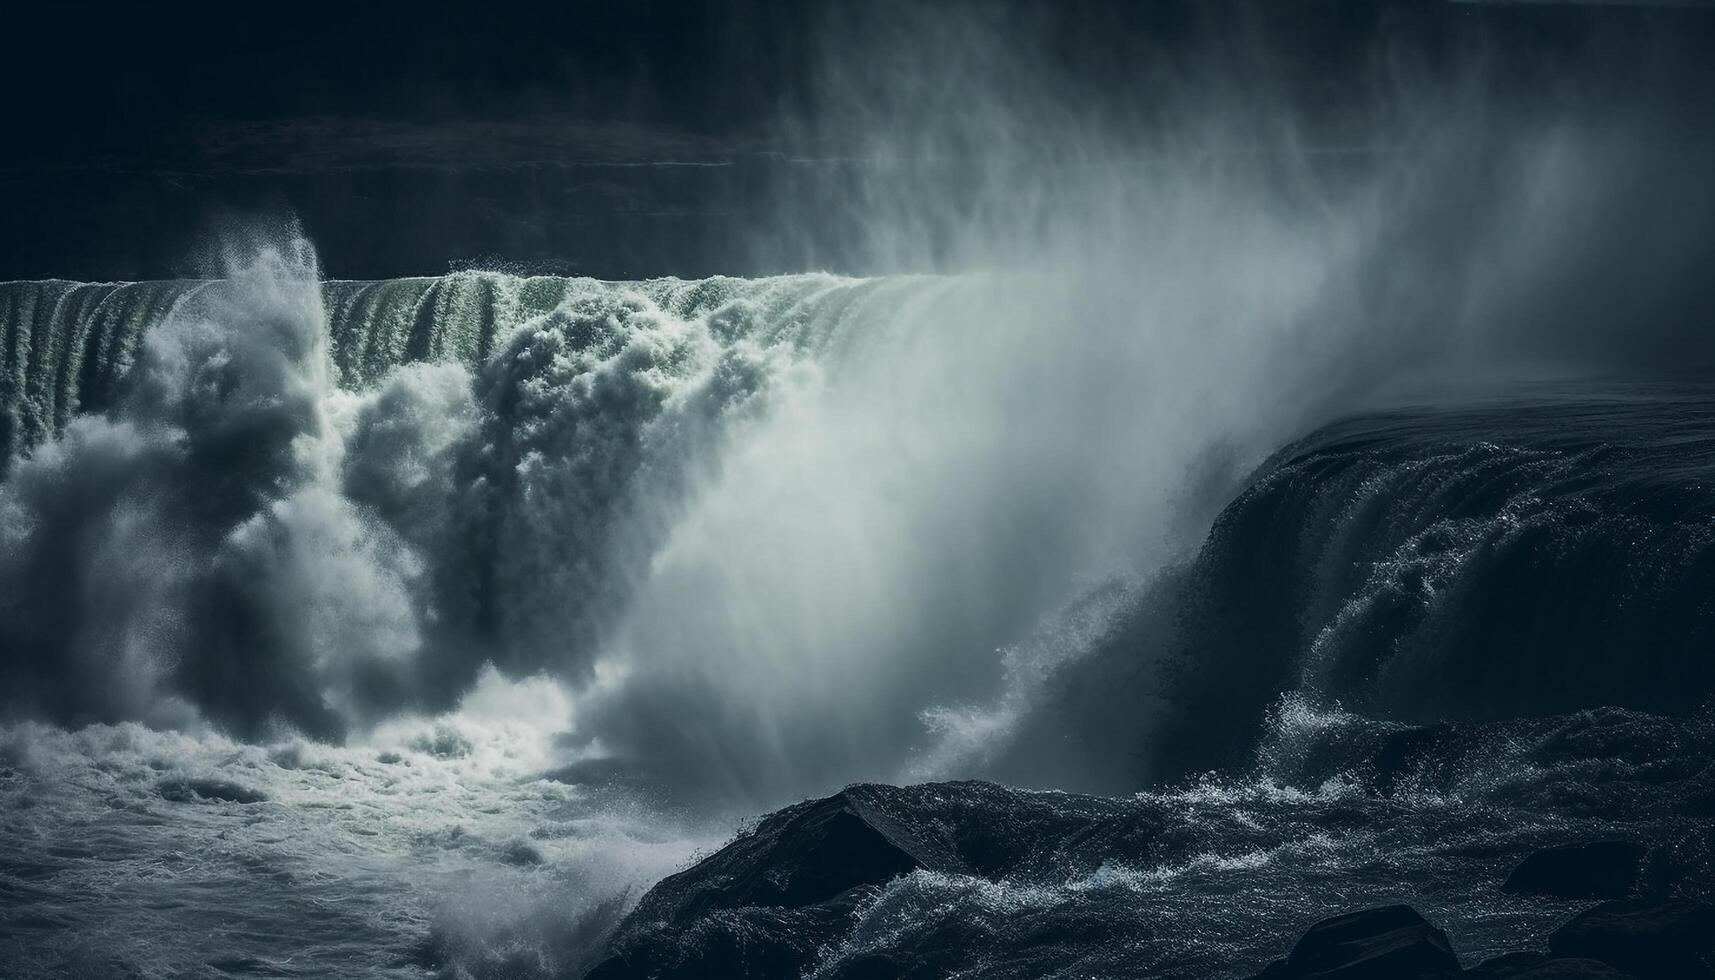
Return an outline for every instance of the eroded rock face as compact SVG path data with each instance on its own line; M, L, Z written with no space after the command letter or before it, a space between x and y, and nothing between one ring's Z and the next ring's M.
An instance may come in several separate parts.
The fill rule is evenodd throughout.
M1641 902L1608 902L1587 910L1553 933L1549 939L1549 950L1558 956L1595 958L1643 980L1696 980L1715 976L1715 906L1689 899L1654 904Z
M1569 898L1596 898L1619 899L1631 894L1647 851L1644 845L1624 839L1567 844L1538 850L1518 865L1503 884L1503 891L1516 894L1541 894Z
M1408 906L1393 905L1350 913L1326 919L1311 927L1294 947L1288 957L1269 966L1256 980L1423 980L1457 977L1462 971L1445 933Z

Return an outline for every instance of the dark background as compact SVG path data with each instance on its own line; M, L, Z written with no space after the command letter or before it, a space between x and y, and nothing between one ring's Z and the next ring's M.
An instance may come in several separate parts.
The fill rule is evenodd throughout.
M349 279L436 273L470 265L620 278L785 271L850 264L837 248L758 249L787 196L852 178L853 161L830 105L825 71L907 16L903 5L745 1L634 2L403 8L388 4L0 3L8 44L0 71L6 138L0 160L0 278L133 279L197 273L202 246L230 223L294 215L318 246L327 275ZM1498 99L1580 102L1622 113L1637 105L1698 113L1709 104L1715 13L1706 5L1394 2L1091 2L971 4L986 17L1013 17L1073 100L1100 108L1146 103L1163 76L1258 77L1278 96L1332 119L1368 100L1379 52L1403 53L1433 75L1484 51Z

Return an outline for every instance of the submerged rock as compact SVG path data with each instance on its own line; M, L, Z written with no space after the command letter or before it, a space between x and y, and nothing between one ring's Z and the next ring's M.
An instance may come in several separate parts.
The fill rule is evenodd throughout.
M1644 980L1692 980L1715 977L1715 906L1695 901L1681 900L1655 904L1639 902L1606 902L1580 914L1550 936L1549 948L1557 956L1595 958Z
M1535 851L1516 867L1503 884L1502 890L1509 893L1542 894L1570 898L1623 898L1631 893L1647 851L1644 845L1623 839L1568 844Z
M176 777L161 781L156 788L162 799L174 802L193 802L202 801L253 804L267 801L267 795L261 791L227 780L209 777Z
M1275 962L1258 975L1256 980L1424 980L1458 977L1462 971L1445 933L1408 906L1393 905L1350 913L1323 920L1309 929L1284 960Z

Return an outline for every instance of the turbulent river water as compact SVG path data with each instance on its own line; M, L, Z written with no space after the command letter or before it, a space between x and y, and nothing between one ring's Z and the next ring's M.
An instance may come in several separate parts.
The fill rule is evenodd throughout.
M1029 806L1121 814L1154 827L1148 857L1038 864L1005 878L915 871L870 897L854 930L813 969L830 978L878 949L942 972L936 951L988 949L957 964L971 976L1245 975L1323 913L1408 898L1446 928L1468 960L1538 937L1577 903L1501 893L1498 879L1532 847L1617 834L1655 846L1643 886L1663 895L1711 895L1710 575L1715 567L1715 391L1697 383L1562 379L1354 403L1343 380L1424 348L1331 328L1325 282L1360 240L1292 260L1263 239L1273 274L1242 294L1176 287L1174 267L1094 293L1050 274L847 278L826 275L625 283L481 273L379 282L323 282L304 242L267 247L208 282L0 282L0 708L0 973L15 977L351 976L576 976L644 889L727 840L754 814L855 782L982 778L1035 789ZM1155 310L1149 331L1113 328L1141 294Z

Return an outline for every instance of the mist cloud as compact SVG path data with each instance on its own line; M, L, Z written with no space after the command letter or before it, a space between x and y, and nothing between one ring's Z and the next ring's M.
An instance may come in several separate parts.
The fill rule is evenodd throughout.
M886 276L608 283L465 273L466 292L379 287L330 317L315 260L301 238L238 248L222 282L192 289L149 332L116 402L21 454L0 486L0 638L6 711L70 723L138 719L162 726L210 724L250 738L280 726L332 741L397 714L452 706L490 664L510 678L544 676L574 692L570 746L684 795L739 807L771 804L863 778L1079 769L1108 780L1100 743L1070 744L1059 712L1154 732L1174 711L1168 628L1105 632L1197 547L1254 467L1286 441L1383 393L1402 376L1444 381L1546 360L1604 367L1686 360L1706 352L1710 197L1687 162L1708 148L1678 117L1614 119L1603 110L1528 113L1488 95L1482 59L1448 79L1379 61L1372 105L1341 120L1359 153L1329 155L1324 116L1262 93L1270 74L1202 81L1164 66L1160 84L1092 109L1046 73L1053 63L1013 14L909 19L830 58L814 119L786 126L815 150L829 125L866 160L835 193L768 225L779 246L812 255L831 237ZM1128 686L1082 688L1063 677L1093 648L1124 659ZM1147 758L1124 771L1141 779L1174 767ZM1007 737L1039 742L996 762Z

